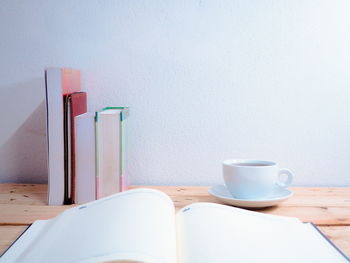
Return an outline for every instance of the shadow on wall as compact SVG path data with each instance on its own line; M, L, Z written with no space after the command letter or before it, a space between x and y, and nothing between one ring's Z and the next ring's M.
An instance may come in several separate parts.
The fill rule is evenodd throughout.
M47 183L47 151L46 128L45 78L32 80L28 82L0 88L1 95L0 102L1 115L0 116L0 182L31 183Z

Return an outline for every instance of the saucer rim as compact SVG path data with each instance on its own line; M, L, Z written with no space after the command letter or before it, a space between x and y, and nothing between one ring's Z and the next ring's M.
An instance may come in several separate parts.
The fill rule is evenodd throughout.
M245 202L250 203L254 202L255 203L262 203L272 201L282 201L289 198L294 194L292 190L286 188L282 188L287 191L288 191L288 194L273 198L253 199L241 199L233 197L232 195L228 196L221 195L212 190L216 188L217 187L223 187L228 191L225 185L221 184L220 185L216 185L212 186L208 189L208 193L215 197L219 198L220 199L225 199L233 201ZM228 194L230 194L229 191Z

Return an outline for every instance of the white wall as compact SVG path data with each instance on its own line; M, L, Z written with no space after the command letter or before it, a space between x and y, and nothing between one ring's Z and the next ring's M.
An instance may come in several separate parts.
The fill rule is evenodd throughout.
M83 87L88 93L89 110L93 111L107 105L129 105L131 109L128 143L131 181L135 184L152 184L209 185L221 182L221 161L230 158L254 158L274 160L296 172L295 185L350 185L350 30L350 1L245 0L154 1L53 1L36 0L26 1L3 0L0 4L0 93L9 90L44 88L43 69L48 66L67 66L81 69ZM18 161L20 175L1 174L2 181L45 181L45 145L27 152L34 159L23 163ZM44 120L36 128L40 134L39 142L43 140ZM2 123L13 113L9 111L1 113ZM40 108L40 101L34 101L29 111Z

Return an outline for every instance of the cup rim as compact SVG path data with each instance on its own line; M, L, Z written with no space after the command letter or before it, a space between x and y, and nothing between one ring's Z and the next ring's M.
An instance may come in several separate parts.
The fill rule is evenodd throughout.
M223 165L233 167L243 167L249 169L253 169L260 168L258 169L268 168L272 167L277 166L277 163L272 161L261 160L253 159L229 159L231 160L227 160L223 161ZM264 166L253 166L255 165L250 166L240 165L241 164L253 164L261 164Z

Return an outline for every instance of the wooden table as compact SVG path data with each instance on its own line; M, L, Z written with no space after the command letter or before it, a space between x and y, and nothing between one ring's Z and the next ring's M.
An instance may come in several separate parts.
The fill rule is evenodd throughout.
M350 256L350 188L336 188L330 187L324 188L297 187L291 188L295 193L293 197L278 206L259 210L260 212L279 215L297 217L303 221L315 223L347 256ZM29 224L38 219L50 219L71 206L46 206L47 192L47 185L29 184L0 184L0 253L6 249L26 227ZM212 202L221 203L214 198L208 195L207 191L208 187L149 186L149 187L163 191L172 198L177 209L194 202ZM142 186L134 186L130 188L139 188Z

